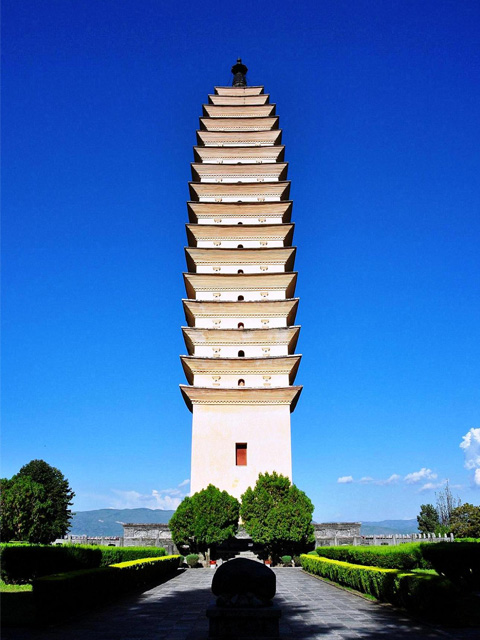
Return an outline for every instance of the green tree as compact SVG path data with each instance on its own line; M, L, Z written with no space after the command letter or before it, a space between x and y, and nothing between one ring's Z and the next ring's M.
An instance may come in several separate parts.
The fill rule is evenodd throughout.
M432 504L422 504L421 507L420 514L417 516L418 528L421 533L434 533L439 525L439 521L438 512Z
M450 525L450 521L453 510L461 505L461 501L459 497L454 497L450 489L448 480L445 486L440 492L435 494L437 501L436 508L438 515L441 528L446 530L441 532L443 533L448 532Z
M450 528L455 537L464 538L462 537L480 538L480 506L475 506L469 503L466 503L452 510L450 522Z
M240 504L236 499L225 491L221 491L216 487L210 484L207 488L194 494L190 497L186 497L179 506L170 520L169 525L175 545L188 545L191 551L204 553L236 535L238 524Z
M50 528L50 521L54 513L53 502L47 498L45 488L28 477L21 477L17 475L9 480L1 479L1 538L4 542L13 541L22 541L42 543L51 543Z
M314 542L314 531L312 523L313 505L305 493L292 484L290 478L274 473L260 474L254 488L249 487L242 496L240 515L247 532L255 543L263 544L268 555L276 559L285 554L296 555L305 550L308 545Z
M9 480L2 480L2 534L13 540L23 540L35 543L51 543L57 538L65 535L69 529L72 513L69 508L75 495L61 471L42 460L33 460L20 469L19 473L14 476Z

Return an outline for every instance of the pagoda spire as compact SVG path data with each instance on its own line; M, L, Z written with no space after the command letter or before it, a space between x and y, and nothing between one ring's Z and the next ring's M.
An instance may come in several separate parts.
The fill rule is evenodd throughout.
M242 62L241 58L238 58L236 64L232 67L231 71L234 76L232 83L232 87L243 87L247 86L246 76L248 69Z

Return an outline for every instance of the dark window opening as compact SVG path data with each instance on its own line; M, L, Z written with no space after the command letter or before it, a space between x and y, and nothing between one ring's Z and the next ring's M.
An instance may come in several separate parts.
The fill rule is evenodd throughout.
M239 301L244 301L244 297L243 295L239 295L237 299Z
M245 352L242 350L241 349L238 353L238 357L245 357Z
M243 225L243 222L239 221L241 222L236 223L239 225Z
M244 387L245 385L245 380L243 379L239 379L238 382L238 386L240 387Z
M243 322L239 322L238 324L238 328L240 329L244 329L244 324Z
M240 243L237 247L237 248L242 249L245 247L241 244Z
M246 466L247 464L247 444L245 443L236 443L235 448L236 446L236 465L239 466Z
M236 272L239 274L244 274L244 270L242 269L240 269Z

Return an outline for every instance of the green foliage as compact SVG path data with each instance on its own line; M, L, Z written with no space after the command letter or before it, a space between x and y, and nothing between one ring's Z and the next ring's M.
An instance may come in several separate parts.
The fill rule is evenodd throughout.
M74 494L62 473L42 460L34 460L20 469L19 473L14 476L9 480L1 479L1 532L2 540L9 541L24 541L35 543L47 544L67 533L72 515L70 508Z
M48 499L45 488L28 477L21 477L17 475L10 479L1 479L1 539L7 541L13 540L38 541L49 542L50 532L50 521L53 516L53 508L52 501Z
M235 536L237 531L240 505L236 499L225 491L222 491L210 484L207 488L183 500L170 520L169 525L176 546L188 545L192 551L204 552L209 548L214 546Z
M428 572L407 573L394 569L358 565L322 557L317 557L310 555L301 555L302 567L308 572L369 595L379 600L389 602L413 610L429 614L450 610L454 607L458 593L453 584L444 578Z
M295 568L296 567L300 567L301 565L301 557L297 555L295 556L293 556L293 560Z
M187 564L190 568L193 568L197 566L199 559L199 555L197 554L188 554L185 558L185 560Z
M413 569L420 568L425 569L430 567L423 557L422 551L423 545L419 543L408 543L396 546L344 546L320 547L315 550L318 556L360 565L371 566L409 571Z
M447 480L445 487L440 492L436 493L436 497L437 501L436 508L440 525L447 528L443 533L449 533L450 521L453 510L461 505L461 501L459 497L454 497L450 489L449 483Z
M305 493L292 484L288 478L275 472L260 474L254 488L249 487L242 497L242 502L240 514L246 530L255 543L263 544L269 554L277 557L287 552L293 552L304 551L308 545L314 542L314 531L312 522L313 504Z
M56 573L62 573L75 570L95 568L125 561L135 560L147 557L161 557L166 555L165 548L145 547L110 547L87 545L72 545L52 546L21 544L1 544L0 550L1 578L9 583L16 584L30 582L35 578Z
M82 570L43 577L33 581L33 594L38 610L42 613L43 621L55 621L65 617L79 609L93 607L111 600L132 589L143 589L173 574L178 567L179 555L156 558L147 558L118 564L113 566Z
M166 550L162 547L110 547L101 546L95 547L101 551L101 562L99 566L108 566L117 563L142 559L149 557L154 557L156 558L166 556ZM88 548L86 545L84 548Z
M429 533L434 533L439 524L439 519L438 512L432 504L422 504L421 507L420 513L417 517L418 526L418 530L422 533L426 534Z
M79 569L99 567L102 555L100 548L68 545L62 546L54 546L1 544L0 549L1 577L6 583L17 584L30 582L35 578L59 572L71 571Z
M455 537L466 538L476 538L480 537L480 506L475 506L469 503L464 503L466 504L457 507L452 511L450 521L450 528Z
M282 563L287 566L291 566L292 560L292 556L290 555L283 555L281 558Z
M480 588L480 545L477 541L471 542L462 542L443 542L426 544L422 544L422 553L424 557L438 573L443 575L456 584L465 588Z

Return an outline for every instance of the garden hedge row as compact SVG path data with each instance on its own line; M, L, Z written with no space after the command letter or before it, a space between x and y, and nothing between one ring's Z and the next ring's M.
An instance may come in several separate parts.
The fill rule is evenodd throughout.
M452 543L443 542L432 544L422 544L422 552L424 557L438 573L443 575L460 586L469 589L480 588L480 544L475 541L459 541Z
M315 551L318 556L350 563L355 564L408 571L419 568L424 569L431 568L422 553L421 543L407 543L396 546L343 546L319 547Z
M34 601L41 619L45 621L61 619L79 609L89 608L103 604L130 590L140 589L159 581L175 572L179 565L180 556L176 555L146 558L92 569L87 569L53 575L44 576L33 581L33 593Z
M7 583L27 583L38 577L52 574L100 567L124 561L129 561L152 556L159 557L167 554L164 548L140 547L104 547L88 545L68 545L58 546L21 544L0 544L0 577Z
M446 616L449 612L454 611L458 596L458 590L451 581L441 576L427 572L406 573L396 569L359 565L312 555L301 555L301 562L303 569L308 572L372 596L379 600L389 602L419 612L428 614L440 612Z

